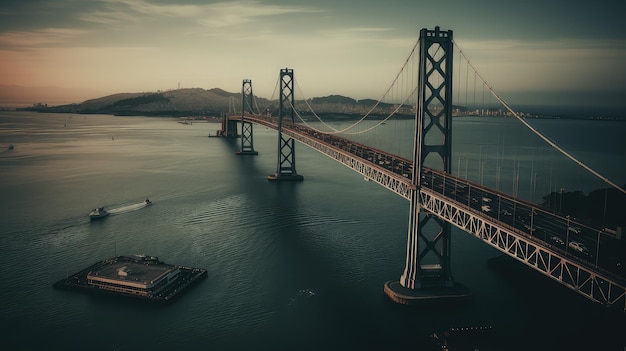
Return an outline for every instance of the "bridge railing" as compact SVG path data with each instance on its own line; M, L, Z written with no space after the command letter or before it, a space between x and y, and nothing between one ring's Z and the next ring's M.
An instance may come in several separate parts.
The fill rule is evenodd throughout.
M616 306L626 312L626 288L623 280L614 279L582 263L545 246L533 236L508 227L497 221L492 220L479 211L458 203L446 196L431 189L423 188L420 192L420 201L422 208L446 221L451 223L466 232L472 234L493 247L583 295L591 300L610 306Z

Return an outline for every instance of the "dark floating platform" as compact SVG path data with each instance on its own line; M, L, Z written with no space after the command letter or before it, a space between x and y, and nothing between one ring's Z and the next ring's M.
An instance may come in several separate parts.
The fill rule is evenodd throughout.
M418 306L426 306L436 304L455 302L464 302L469 300L472 296L471 290L462 284L456 283L450 287L426 287L418 289L409 289L402 286L399 281L387 281L384 286L384 293L393 301L400 304Z
M302 175L294 174L278 174L270 175L266 178L270 181L292 181L296 182L299 181L303 181L303 177Z
M145 301L159 303L170 303L191 287L207 277L207 273L205 269L166 264L156 257L143 255L134 255L132 256L120 256L103 260L92 265L54 284L54 288L70 290L80 290L88 292L132 298Z

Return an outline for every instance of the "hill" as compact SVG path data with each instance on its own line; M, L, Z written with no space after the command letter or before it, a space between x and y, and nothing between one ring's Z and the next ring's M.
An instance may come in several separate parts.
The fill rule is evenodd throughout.
M228 111L231 100L236 101L242 98L240 94L227 92L218 88L207 90L200 88L191 88L160 92L119 93L85 101L81 103L48 107L39 105L26 109L39 111L93 114L132 115L165 116L219 115Z
M200 88L190 88L167 91L128 93L120 93L87 100L81 103L53 106L40 104L30 107L20 109L33 111L94 114L131 115L158 116L218 116L230 113L241 113L241 94L228 92L218 88L207 90ZM296 105L301 115L311 114L309 104L316 113L328 115L361 115L368 112L377 101L368 99L358 101L348 97L337 95L331 95L324 97L317 97L309 100L308 104L303 101L297 101ZM278 104L277 100L271 101L263 98L255 97L256 104L255 109L276 111ZM394 105L386 104L379 104L377 114L385 115L394 109Z

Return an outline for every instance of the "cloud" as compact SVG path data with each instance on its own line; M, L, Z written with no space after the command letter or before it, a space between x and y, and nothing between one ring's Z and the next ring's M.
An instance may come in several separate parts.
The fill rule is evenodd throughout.
M276 16L300 13L314 13L324 11L310 7L292 6L286 6L271 4L264 4L257 0L228 1L198 5L194 4L156 4L143 0L102 0L100 9L89 11L80 15L81 20L104 24L120 23L125 21L134 22L142 19L187 19L205 27L216 28L237 26L242 24L255 22L256 20L270 16Z
M620 80L626 77L626 68L623 64L626 60L626 41L609 39L592 41L577 39L563 39L559 40L533 41L467 41L457 44L483 77L498 90L540 90L561 91L577 89L606 90L623 90ZM458 65L460 60L465 61L459 57L454 60Z
M31 31L13 31L0 34L0 47L9 48L25 48L49 46L57 46L64 43L68 40L81 36L88 32L88 31L80 29L64 28L48 28L44 29Z
M253 22L259 19L271 16L277 16L289 14L306 13L313 13L320 12L323 10L305 7L284 6L276 5L264 5L257 1L234 1L232 2L222 2L210 5L207 5L206 18L201 21L202 24L209 27L217 27L236 26L245 23Z
M371 27L370 27L361 27L357 28L349 28L348 31L357 32L384 32L392 30L392 28Z
M194 17L203 12L207 5L196 5L182 4L184 5L155 4L142 0L103 0L102 2L109 8L124 8L133 12L148 15L164 16L169 17L185 18Z
M581 39L554 39L556 40L534 41L509 40L497 41L468 41L457 43L462 50L466 50L475 53L480 53L481 57L487 58L491 56L496 56L500 57L505 56L517 60L528 60L533 61L549 59L577 59L584 58L586 59L617 55L621 56L626 54L626 40L615 40L611 39L590 41Z
M88 22L110 26L116 25L124 23L132 23L137 21L136 17L135 17L128 13L123 11L109 10L110 11L95 10L88 12L79 14L78 18L83 21Z

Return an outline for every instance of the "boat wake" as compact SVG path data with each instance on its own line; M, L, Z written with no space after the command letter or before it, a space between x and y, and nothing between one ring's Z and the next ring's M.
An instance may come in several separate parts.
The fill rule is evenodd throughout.
M112 209L106 210L112 215L121 214L138 210L148 206L152 203L150 202L143 201L143 202L128 205Z

